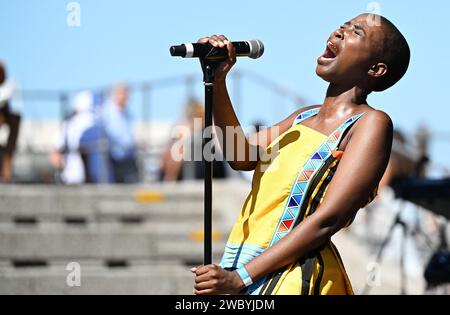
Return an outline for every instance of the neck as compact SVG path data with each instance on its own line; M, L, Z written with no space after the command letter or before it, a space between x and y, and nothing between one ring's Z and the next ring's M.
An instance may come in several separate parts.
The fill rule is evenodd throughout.
M338 116L346 116L356 111L358 106L366 103L368 92L357 86L350 87L346 87L330 84L327 90L326 96L322 107L320 111L324 118L335 116L338 114Z

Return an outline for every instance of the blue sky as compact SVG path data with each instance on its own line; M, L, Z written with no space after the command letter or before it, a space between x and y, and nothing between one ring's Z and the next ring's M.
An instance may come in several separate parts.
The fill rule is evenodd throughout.
M240 58L235 68L251 70L285 85L299 94L311 103L321 103L327 84L315 75L316 57L322 53L329 34L342 23L362 12L372 12L369 1L344 0L300 1L245 1L229 0L220 6L210 1L79 0L81 11L81 27L75 28L68 27L66 5L71 1L53 0L0 0L0 58L6 61L10 76L19 82L23 89L77 89L85 87L106 85L119 80L130 80L134 82L195 73L201 78L197 60L183 60L170 57L168 50L170 45L193 41L200 37L215 33L225 34L232 40L259 38L264 42L266 49L263 57L257 60ZM369 99L370 104L390 114L396 126L410 133L421 123L427 123L432 131L450 134L448 122L449 111L446 96L450 67L446 57L450 49L448 20L450 9L450 1L421 1L377 1L383 15L392 20L404 34L410 44L412 55L409 71L401 82L386 92L374 94ZM249 80L244 79L238 111L244 125L259 118L269 125L282 119L294 110L294 106L258 87ZM184 87L156 91L151 97L151 114L154 119L176 120L187 92ZM25 102L22 110L25 117L55 118L56 105L48 102ZM433 141L432 153L437 160L450 166L444 156L450 153L450 138ZM139 96L133 94L132 107L136 116L140 115ZM199 81L196 87L196 93L201 99L202 87Z

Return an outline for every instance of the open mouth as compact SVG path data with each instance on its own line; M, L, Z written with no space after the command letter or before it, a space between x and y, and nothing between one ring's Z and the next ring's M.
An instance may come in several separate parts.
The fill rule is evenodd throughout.
M328 41L327 44L325 51L319 58L329 59L333 59L337 57L338 51L337 47L330 41Z

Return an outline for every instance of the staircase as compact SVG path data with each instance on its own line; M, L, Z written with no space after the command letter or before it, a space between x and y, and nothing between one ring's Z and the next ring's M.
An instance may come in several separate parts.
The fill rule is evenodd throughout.
M0 185L0 294L192 294L193 276L188 269L202 263L203 257L203 182L185 182L180 184L158 184L134 186L91 186L63 187L40 185ZM239 180L215 181L213 191L213 262L219 263L227 236L249 189L249 184ZM73 283L75 268L80 276L78 282Z

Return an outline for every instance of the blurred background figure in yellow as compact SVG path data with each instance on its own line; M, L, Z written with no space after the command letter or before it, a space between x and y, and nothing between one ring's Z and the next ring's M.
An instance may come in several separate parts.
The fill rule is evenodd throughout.
M165 181L176 181L190 179L200 179L204 178L204 173L202 159L202 131L204 119L204 110L202 105L195 98L190 98L185 106L182 118L173 130L173 135L162 155L160 161L160 180ZM221 161L214 160L213 165L213 174L214 178L222 178L226 177L226 173L225 164ZM215 150L220 150L220 148L215 142Z

